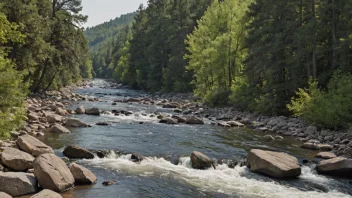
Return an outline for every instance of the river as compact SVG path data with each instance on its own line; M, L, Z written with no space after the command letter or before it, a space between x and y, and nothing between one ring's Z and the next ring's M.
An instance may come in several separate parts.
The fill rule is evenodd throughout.
M86 198L149 197L245 197L286 197L302 197L306 198L313 197L325 198L338 197L352 197L352 180L338 179L317 174L314 170L314 164L307 164L302 166L302 174L298 179L282 180L272 179L261 175L252 173L245 167L236 166L233 170L226 165L219 165L216 170L195 170L191 168L189 156L194 151L199 151L214 159L230 159L239 160L245 158L249 149L256 148L283 151L295 156L301 161L305 159L316 161L314 157L316 152L299 148L302 143L287 137L283 140L267 141L263 140L264 133L245 128L224 128L207 124L199 126L159 124L157 118L141 115L156 112L162 112L173 113L171 109L161 109L160 107L134 104L118 103L116 107L111 105L112 101L125 97L145 95L143 92L125 89L102 89L108 83L100 79L93 81L93 87L88 87L75 90L75 92L93 97L100 97L100 102L79 101L72 104L69 108L74 109L82 104L85 108L97 107L101 110L108 111L115 109L124 109L133 111L134 115L128 116L100 115L102 116L76 115L73 116L93 125L91 128L79 128L71 129L72 133L67 135L47 135L42 140L55 149L57 155L62 156L63 148L68 145L78 145L91 150L107 149L113 152L105 159L79 160L78 163L90 169L98 178L97 184L90 186L78 186L74 189L63 194L63 197ZM130 155L117 155L118 151L125 153L137 153L148 157L140 163L134 163L128 160ZM171 156L181 156L179 165L174 165L166 160ZM101 183L107 180L117 180L118 184L104 187ZM110 126L94 126L97 121L109 122Z

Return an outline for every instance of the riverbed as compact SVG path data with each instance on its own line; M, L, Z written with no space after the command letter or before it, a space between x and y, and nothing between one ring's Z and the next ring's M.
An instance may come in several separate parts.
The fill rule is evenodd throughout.
M262 137L266 134L247 128L225 128L217 126L213 126L209 123L197 126L180 124L176 125L161 124L157 118L149 116L154 112L162 112L174 114L173 110L150 105L119 103L112 105L113 101L127 97L148 96L148 94L140 91L125 89L105 89L107 82L103 80L95 80L92 87L85 87L74 90L75 93L86 95L90 97L99 97L100 101L91 102L87 101L73 102L69 109L76 109L79 105L86 108L97 107L101 110L109 112L118 109L122 109L134 112L130 116L107 114L99 116L73 115L77 118L94 126L90 128L77 128L71 129L72 133L67 135L46 135L42 140L55 149L57 155L62 156L63 147L70 145L77 145L92 150L110 150L112 154L102 159L82 160L76 161L91 170L98 178L97 184L90 186L79 186L72 190L63 194L64 197L85 198L146 197L263 197L328 197L352 197L352 181L319 175L314 170L314 162L319 160L314 158L317 152L300 148L301 142L286 136L283 140L267 141ZM226 165L218 165L216 170L195 170L191 168L189 156L194 151L200 151L215 160L220 159L227 159L235 161L244 159L251 148L257 148L285 152L297 157L303 165L302 174L299 178L287 180L279 180L252 173L245 167L238 166L231 168ZM128 153L136 153L148 157L139 163L130 162ZM180 161L178 165L174 165L167 160L173 156L180 156ZM101 183L107 180L116 180L118 184L104 187ZM108 122L110 126L96 126L95 122ZM313 161L311 163L303 163L303 160ZM125 154L119 156L120 152Z

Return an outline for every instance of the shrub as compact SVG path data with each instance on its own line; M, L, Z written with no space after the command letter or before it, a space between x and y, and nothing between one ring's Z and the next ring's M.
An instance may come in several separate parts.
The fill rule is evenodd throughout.
M338 72L333 75L333 76L328 85L327 90L319 90L316 82L311 82L308 89L300 89L296 92L297 96L292 99L291 104L287 105L288 109L296 116L301 118L308 122L309 122L318 126L332 129L336 129L347 128L351 126L352 120L352 74L342 74Z

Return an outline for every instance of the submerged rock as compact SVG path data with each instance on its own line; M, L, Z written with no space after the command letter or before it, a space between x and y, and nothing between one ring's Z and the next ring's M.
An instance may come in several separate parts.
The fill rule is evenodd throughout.
M0 191L8 194L14 197L25 195L37 192L38 188L37 180L34 176L33 174L14 172L0 172Z
M109 181L104 181L102 184L102 185L107 186L117 184L117 181L113 180Z
M192 152L191 157L192 167L196 169L207 169L211 167L212 167L213 163L211 159L205 155L197 151L193 151L195 152ZM215 169L215 166L214 167Z
M34 158L33 156L29 154L14 148L5 148L3 152L1 154L1 160L3 164L12 169L16 171L24 171L28 169L33 168L33 164Z
M281 178L285 178L296 177L301 174L301 168L297 159L294 157L285 153L266 151L257 149L253 149L248 153L247 164L248 168L253 172L264 174L272 177Z
M139 154L134 153L134 154L131 155L131 161L136 162L140 162L145 159L145 157Z
M58 192L62 192L67 190L73 187L75 181L73 176L66 164L62 159L53 154L45 154L38 156L35 160L33 164L34 169L34 173L39 182L40 186L45 189L49 189Z
M79 184L92 184L96 182L97 180L96 176L89 170L86 168L75 163L72 163L70 169L71 172L74 178L76 183Z
M63 153L66 157L70 158L81 159L93 159L95 155L88 150L84 148L74 145L72 146L68 146L64 149Z
M42 142L34 137L33 137L29 135L23 135L18 138L16 142L20 149L34 156L39 156L40 154L49 153L54 153L53 149Z
M323 174L335 176L345 177L352 178L352 159L349 159L341 157L337 157L337 158L330 159L322 161L317 165L316 169L318 173Z

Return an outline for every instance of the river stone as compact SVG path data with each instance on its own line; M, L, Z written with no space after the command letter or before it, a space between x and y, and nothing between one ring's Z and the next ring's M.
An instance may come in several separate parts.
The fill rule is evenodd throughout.
M176 124L179 122L177 120L169 117L165 117L167 118L164 118L159 121L161 123L172 124Z
M13 197L8 194L4 192L0 192L0 198L11 198Z
M75 163L72 163L70 169L71 172L74 178L76 183L79 184L92 184L96 182L97 180L96 176L89 170L86 168Z
M85 114L85 108L82 106L79 107L75 110L76 114Z
M55 123L63 121L62 120L62 116L55 114L49 114L46 116L47 122L51 123Z
M235 121L229 121L226 123L232 126L230 127L244 127L245 125L239 122Z
M61 108L57 108L55 111L56 114L63 116L67 115L68 113L65 109Z
M322 161L317 165L316 169L318 173L323 174L335 176L338 176L352 178L352 159L349 159L341 157L337 157L337 158L330 159Z
M50 128L49 131L50 133L63 134L67 133L71 133L70 130L69 130L60 124L56 124Z
M31 112L28 114L27 115L28 119L31 121L38 121L39 119L39 115L37 113Z
M33 174L14 172L0 172L0 191L8 194L14 197L25 195L37 192L38 188L37 180L34 176Z
M51 190L45 189L43 190L39 193L32 196L29 198L61 198L63 197L59 194Z
M100 115L100 112L98 108L90 108L85 110L85 114L90 115Z
M192 152L191 157L192 167L196 169L207 169L211 167L212 166L212 162L210 158L203 154L197 151L193 151L195 152Z
M55 155L53 154L42 154L36 158L33 164L34 169L34 173L39 182L40 186L45 189L49 189L58 192L62 192L68 190L74 186L74 178L72 174L64 161Z
M86 149L78 146L72 145L74 146L68 146L64 149L63 153L66 157L70 158L81 159L93 159L95 155Z
M83 122L78 119L72 118L68 118L66 121L65 125L69 127L89 127L89 125Z
M248 168L253 172L259 173L273 177L278 178L285 178L296 177L301 174L301 168L297 159L294 157L285 153L278 152L266 151L257 149L253 149L248 153L247 164Z
M331 151L333 148L333 146L328 144L320 144L318 145L320 150L323 151Z
M1 154L1 160L3 164L12 169L16 171L24 171L28 169L33 168L33 164L34 158L33 156L29 154L14 148L5 148L3 152Z
M172 115L172 118L175 119L180 123L185 123L186 122L186 118L185 118L181 116L176 115Z
M22 150L34 156L37 156L41 154L48 153L54 153L53 149L34 137L33 137L29 135L22 135L24 136L20 136L17 140L17 144L21 150Z
M320 150L320 149L319 145L314 143L307 142L305 143L300 147L302 148L314 150Z
M316 157L317 158L330 159L338 157L333 153L329 152L328 152L321 152L317 154Z
M191 116L186 119L186 124L204 124L204 121L201 119L194 116Z

